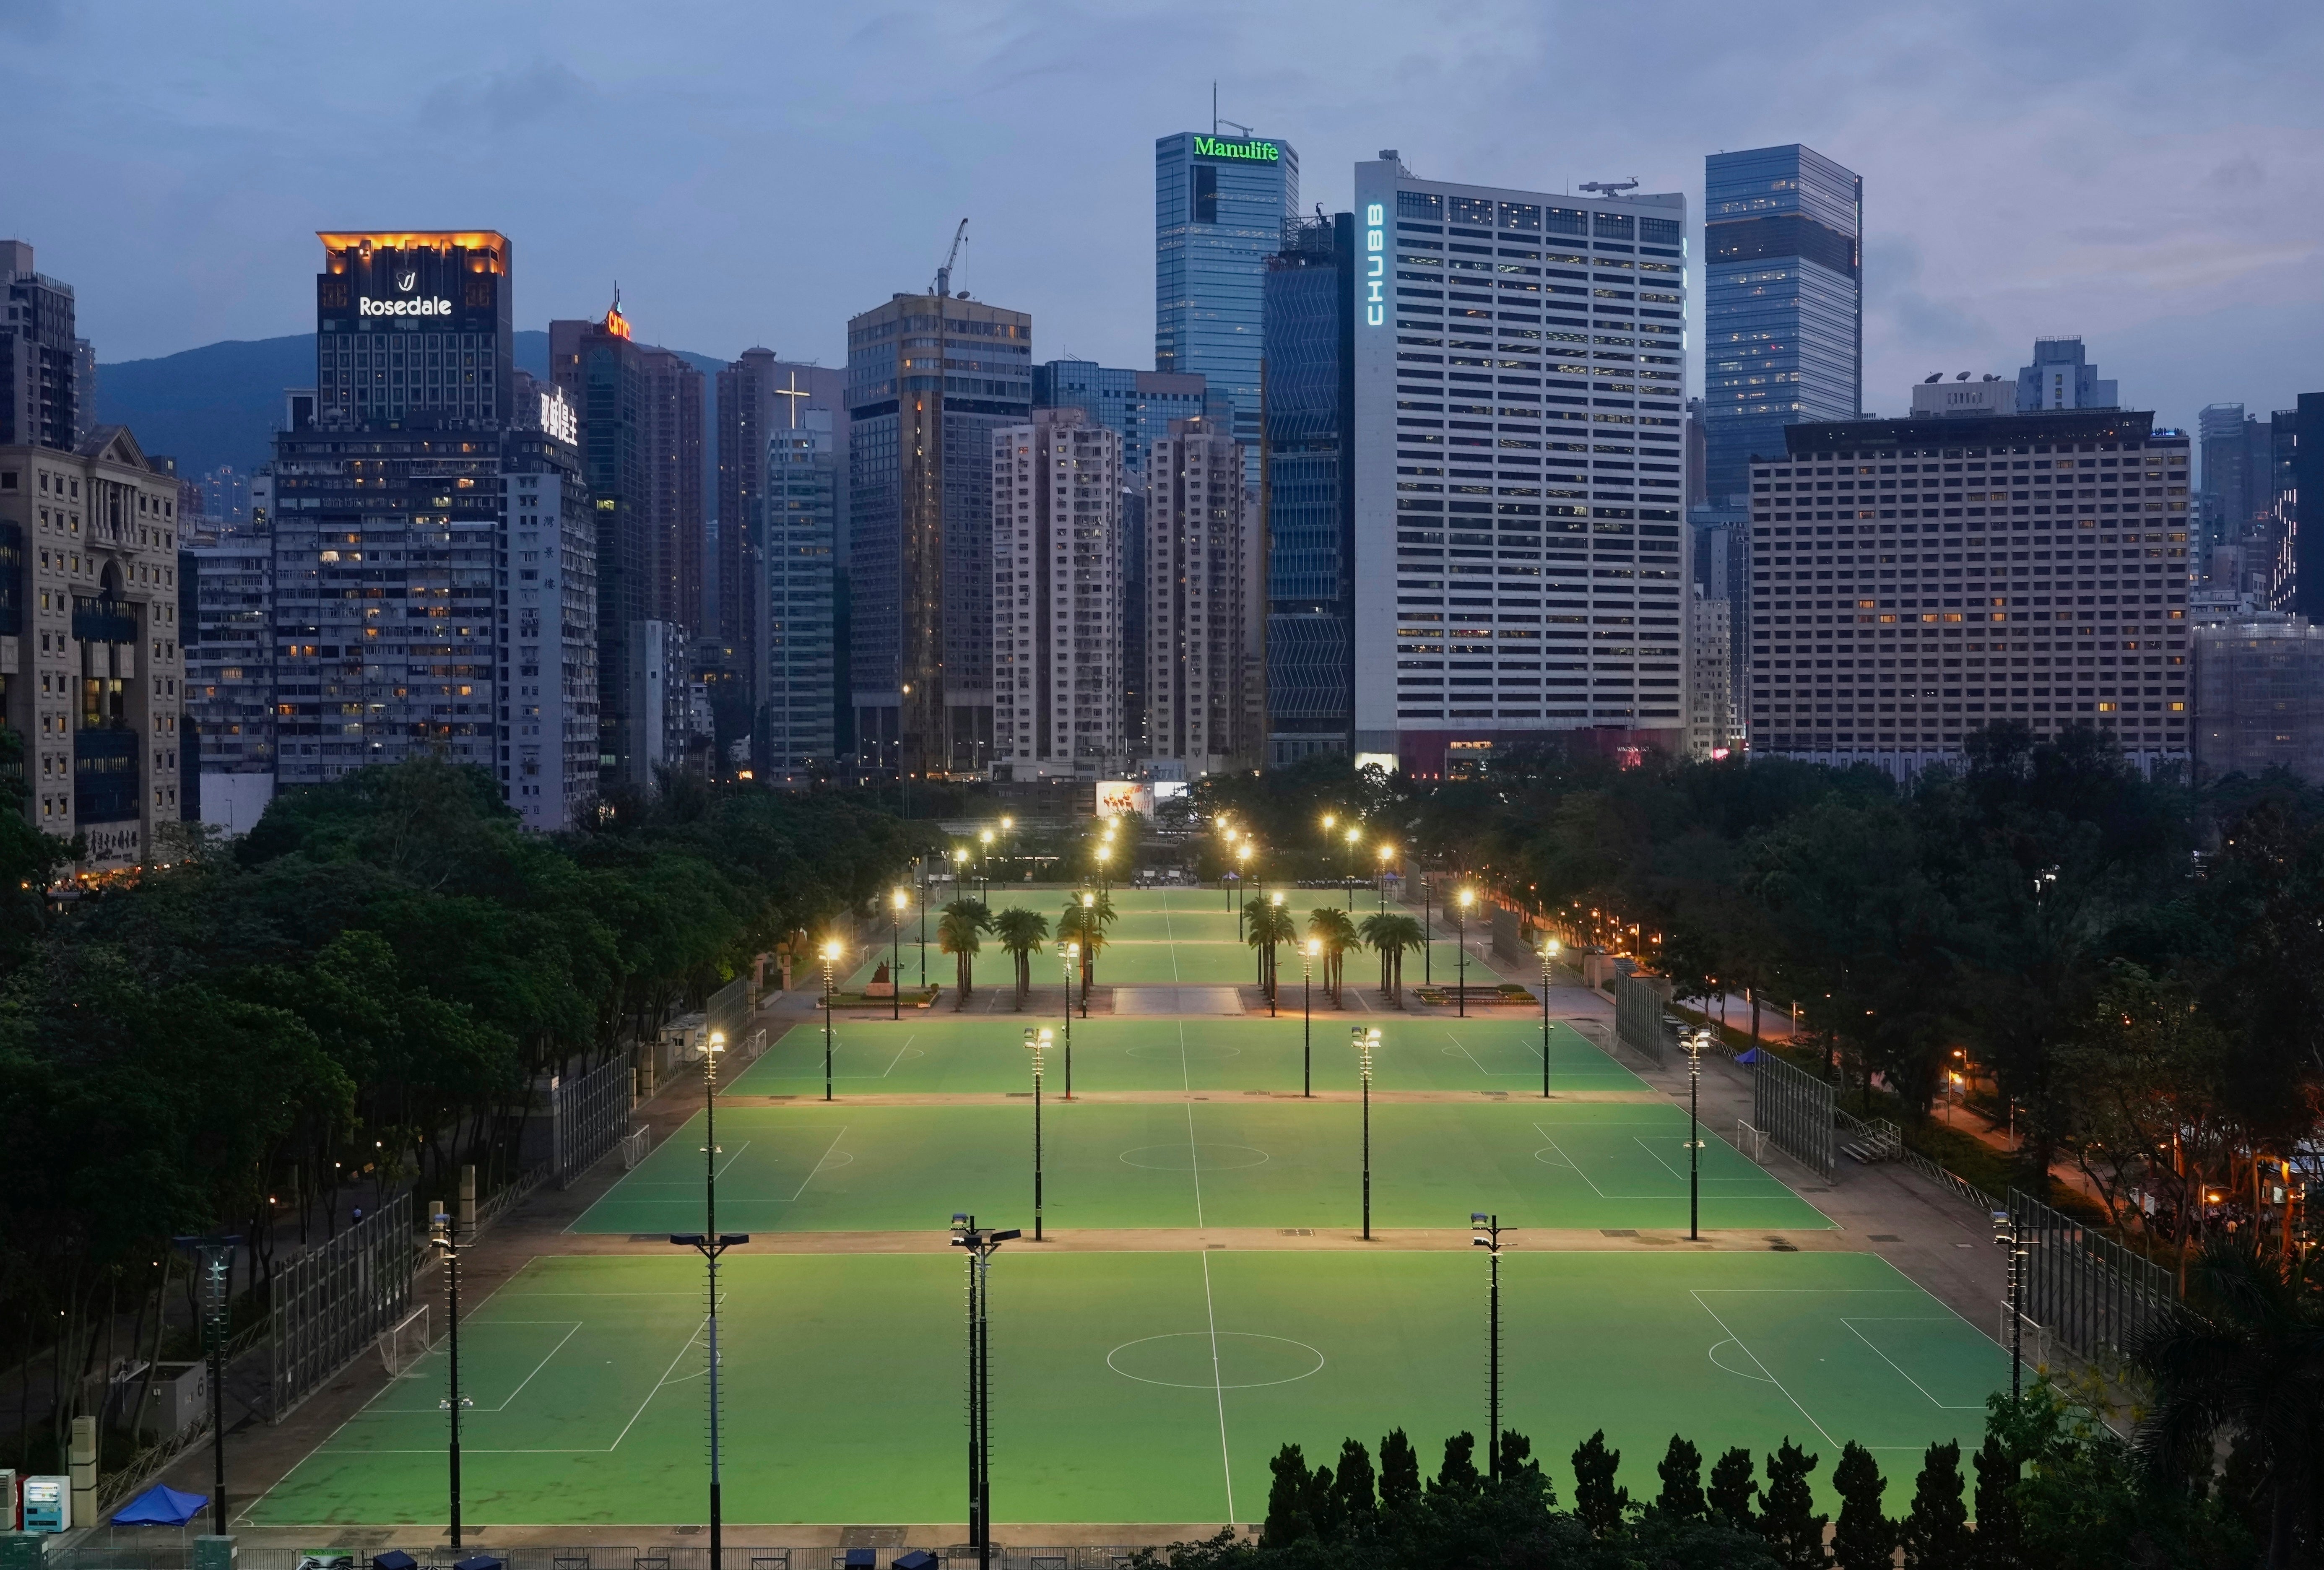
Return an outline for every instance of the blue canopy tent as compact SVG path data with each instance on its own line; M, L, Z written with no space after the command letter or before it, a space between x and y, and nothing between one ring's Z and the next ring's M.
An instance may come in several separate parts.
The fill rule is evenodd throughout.
M137 1496L110 1519L114 1526L154 1526L184 1527L208 1508L208 1496L180 1492L158 1484Z

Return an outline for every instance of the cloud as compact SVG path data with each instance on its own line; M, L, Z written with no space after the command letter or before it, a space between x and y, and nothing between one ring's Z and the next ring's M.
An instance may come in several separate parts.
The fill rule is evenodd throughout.
M422 101L422 123L438 133L459 136L480 120L504 133L555 117L562 120L589 111L599 96L595 88L564 62L541 57L523 66L463 78L439 85Z

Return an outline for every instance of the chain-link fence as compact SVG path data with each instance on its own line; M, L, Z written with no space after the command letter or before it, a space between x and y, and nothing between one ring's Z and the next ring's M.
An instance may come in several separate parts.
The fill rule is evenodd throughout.
M359 1356L373 1350L379 1336L409 1312L420 1247L413 1230L411 1196L403 1193L324 1243L286 1262L276 1270L271 1288L270 1337L272 1363L265 1417L276 1423Z
M1659 1067L1666 1063L1673 1045L1672 1032L1665 1016L1672 995L1672 983L1665 978L1618 974L1611 980L1617 1012L1617 1036L1621 1044L1642 1055Z
M1835 1094L1830 1083L1806 1073L1762 1048L1757 1051L1752 1066L1753 1123L1778 1148L1828 1180L1835 1175Z
M2052 1341L2086 1360L2121 1356L2144 1334L2165 1325L2180 1312L2172 1274L2072 1218L2013 1188L2007 1203L2025 1250L2023 1312L2027 1319L2042 1326Z
M709 1570L707 1543L673 1546L506 1546L454 1550L439 1541L398 1545L424 1570L445 1570L470 1553L484 1552L504 1562L508 1570ZM91 1535L46 1558L50 1570L192 1570L191 1531L115 1529ZM724 1570L891 1570L896 1560L916 1550L904 1546L850 1549L843 1547L761 1547L729 1543L721 1549ZM990 1558L994 1570L1125 1570L1140 1548L1135 1546L995 1546ZM235 1570L369 1570L375 1557L391 1551L387 1544L340 1548L298 1547L238 1543ZM941 1563L954 1567L974 1566L978 1556L969 1545L927 1545ZM323 1538L335 1535L327 1528L312 1535Z
M589 1074L558 1081L551 1090L552 1160L558 1187L566 1187L611 1150L629 1129L633 1104L634 1071L625 1058L615 1058Z

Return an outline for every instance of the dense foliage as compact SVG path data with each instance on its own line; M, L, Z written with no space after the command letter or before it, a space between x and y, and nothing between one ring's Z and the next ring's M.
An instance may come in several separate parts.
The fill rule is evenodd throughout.
M253 1239L252 1267L263 1279L277 1237L319 1237L408 1183L443 1196L458 1164L478 1164L488 1187L509 1176L539 1081L605 1062L791 934L875 896L910 854L899 823L838 797L715 790L682 780L602 830L553 839L522 834L486 774L423 760L278 798L248 837L47 910L34 892L0 911L0 1330L16 1353L48 1347L54 1377L68 1384L107 1352L98 1330L156 1295L172 1235L226 1230ZM39 836L0 811L0 854L37 891Z

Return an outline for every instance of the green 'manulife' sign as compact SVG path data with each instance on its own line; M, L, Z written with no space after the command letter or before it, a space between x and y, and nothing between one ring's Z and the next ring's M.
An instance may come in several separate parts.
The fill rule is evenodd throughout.
M1266 141L1234 141L1197 134L1194 139L1194 153L1198 157L1267 162L1278 162L1281 156L1279 148Z

